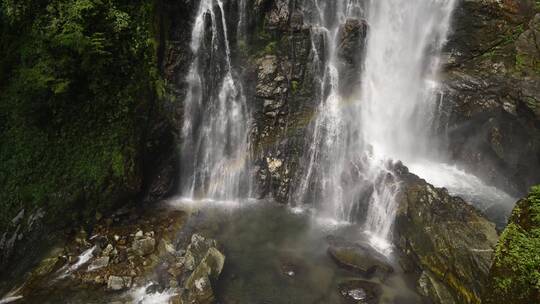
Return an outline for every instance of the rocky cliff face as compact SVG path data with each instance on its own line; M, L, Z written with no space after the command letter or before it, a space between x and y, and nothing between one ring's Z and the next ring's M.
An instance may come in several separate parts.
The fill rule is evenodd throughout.
M445 72L445 89L442 113L442 128L446 130L451 156L455 159L462 161L471 169L491 183L516 195L521 195L532 185L540 181L540 177L537 173L540 168L540 118L539 113L540 103L540 70L539 25L538 4L529 0L492 1L488 0L473 1L460 1L454 16L454 32L451 36L447 48L449 53L448 62Z

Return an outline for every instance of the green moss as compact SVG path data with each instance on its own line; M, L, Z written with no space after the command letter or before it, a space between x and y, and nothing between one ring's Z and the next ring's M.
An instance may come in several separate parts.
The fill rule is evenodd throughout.
M40 207L47 211L48 218L54 222L65 218L65 214L83 214L112 206L120 199L129 197L137 187L136 166L140 151L141 137L151 104L163 89L164 85L157 72L156 45L153 30L153 1L101 0L37 0L2 0L0 4L0 206L0 231L5 230L10 220L20 209L33 210Z
M275 54L277 49L277 42L275 41L270 41L265 47L263 51L264 54Z
M495 253L495 257L490 275L490 284L487 289L490 292L485 295L485 303L532 303L539 300L540 290L540 186L534 186L527 197L519 202L517 206L513 211L508 225L502 233Z
M297 93L299 89L299 82L295 80L294 79L291 83L291 88L293 93Z

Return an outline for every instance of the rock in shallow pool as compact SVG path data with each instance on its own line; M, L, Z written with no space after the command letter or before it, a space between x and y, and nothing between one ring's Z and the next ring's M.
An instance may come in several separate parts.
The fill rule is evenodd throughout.
M381 287L377 284L372 282L361 280L352 280L339 284L339 291L341 295L345 300L346 303L363 304L375 304L379 302L379 298L381 294Z

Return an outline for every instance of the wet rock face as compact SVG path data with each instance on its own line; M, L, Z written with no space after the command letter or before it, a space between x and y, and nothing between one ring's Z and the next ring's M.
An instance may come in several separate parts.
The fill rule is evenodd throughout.
M540 182L540 177L537 173L540 169L540 160L537 156L540 150L540 120L538 114L540 95L540 55L537 36L539 32L540 17L533 0L521 0L491 1L459 1L454 14L453 28L447 47L448 55L443 103L440 111L442 136L448 136L451 157L466 164L472 171L494 185L516 196L522 196L530 186Z
M528 104L536 105L540 97L539 81L532 79L521 79L511 80L499 75L489 75L471 74L456 70L448 74L445 111L447 134L450 144L449 149L453 158L463 161L474 171L489 182L515 195L523 192L529 185L537 182L539 177L537 173L540 169L540 161L537 156L540 149L540 123L535 117Z
M245 59L248 63L246 86L249 101L253 107L255 125L252 132L254 159L257 167L256 174L260 196L271 196L281 202L287 202L291 179L302 151L306 124L314 108L313 101L312 78L310 71L310 56L311 43L310 30L304 26L302 12L291 8L289 1L263 1L255 6L255 11L267 21L258 25L261 29L261 33L252 33L252 48Z
M510 38L506 35L512 33L515 27L520 24L531 18L534 13L534 0L507 0L503 1L491 0L468 0L470 1L460 1L454 11L453 31L449 38L447 49L452 51L450 64L464 64L471 59L494 49L496 46L501 45L504 38Z
M289 26L289 17L290 13L289 8L289 0L274 0L272 8L266 16L267 22L271 29L277 29L275 28L285 29Z
M435 188L416 176L408 172L407 168L398 163L395 170L399 177L403 182L402 190L399 196L399 205L395 225L395 243L403 253L405 258L403 265L408 265L405 270L422 273L418 285L420 293L431 298L436 303L480 303L480 296L486 281L497 238L495 225L487 220L476 210L460 198L451 196L445 189ZM450 298L445 297L447 293L452 294Z
M447 304L451 304L458 303L452 293L445 284L440 282L433 274L428 271L423 271L420 276L417 282L417 289L420 294L425 297L432 300L433 303Z
M360 84L361 69L362 61L364 57L366 40L368 30L368 26L366 20L348 19L340 29L339 36L338 56L341 62L340 63L340 77L341 81L340 86L340 91L346 96L347 96L354 92L354 88Z
M534 16L528 23L528 29L521 34L516 41L516 55L517 63L521 69L523 69L526 73L531 74L540 73L540 13ZM540 113L536 107L535 111L536 117L540 119Z

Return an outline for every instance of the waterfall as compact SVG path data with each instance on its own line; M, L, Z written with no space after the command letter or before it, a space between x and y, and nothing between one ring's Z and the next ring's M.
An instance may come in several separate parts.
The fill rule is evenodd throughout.
M318 104L314 121L309 126L309 138L302 164L303 169L298 180L298 184L292 194L290 200L292 205L314 204L328 217L347 221L352 220L354 208L355 190L353 171L349 170L351 163L354 167L355 142L354 138L358 132L353 122L357 106L344 98L340 88L340 76L343 68L338 53L338 46L341 32L347 20L360 20L363 13L361 1L353 0L322 1L318 0L306 0L302 6L304 13L308 18L307 22L311 24L312 55L312 65L311 69L315 79L317 89L316 96Z
M370 7L369 21L370 27L362 88L362 128L363 136L373 147L375 154L400 160L407 162L419 157L425 157L430 147L428 142L433 125L438 86L437 75L439 64L439 55L447 36L454 0L386 0L380 1L372 0Z
M437 74L440 63L440 52L446 41L455 0L385 0L381 1L371 0L368 20L370 24L361 93L361 127L363 140L371 147L373 155L380 160L391 159L403 161L405 164L437 158L437 144L432 141L432 131L435 127L438 86ZM383 171L381 179L391 178L390 182L376 182L374 193L370 200L367 216L366 229L377 243L389 238L396 209L396 195L399 190L395 179Z
M182 131L181 162L181 193L185 198L231 200L249 195L250 188L248 130L250 119L245 97L241 83L235 74L231 61L231 53L225 11L221 0L201 0L199 6L192 31L190 47L193 54L193 60L186 78L188 86L184 106L184 113Z
M306 0L303 5L304 12L312 26L312 46L313 70L319 90L316 117L310 126L310 137L302 163L302 171L290 203L298 205L314 204L319 211L340 221L356 222L363 217L366 231L378 247L387 247L396 210L396 196L400 188L400 182L391 170L392 161L400 160L406 162L417 157L427 157L433 145L430 141L438 90L437 73L440 64L439 55L445 43L455 0L372 0L362 5L363 1L345 0L330 1ZM369 24L365 51L359 44L357 52L364 55L363 65L353 72L360 74L361 81L349 92L343 90L343 80L340 76L347 67L339 62L338 50L340 46L339 34L350 19L366 19Z

